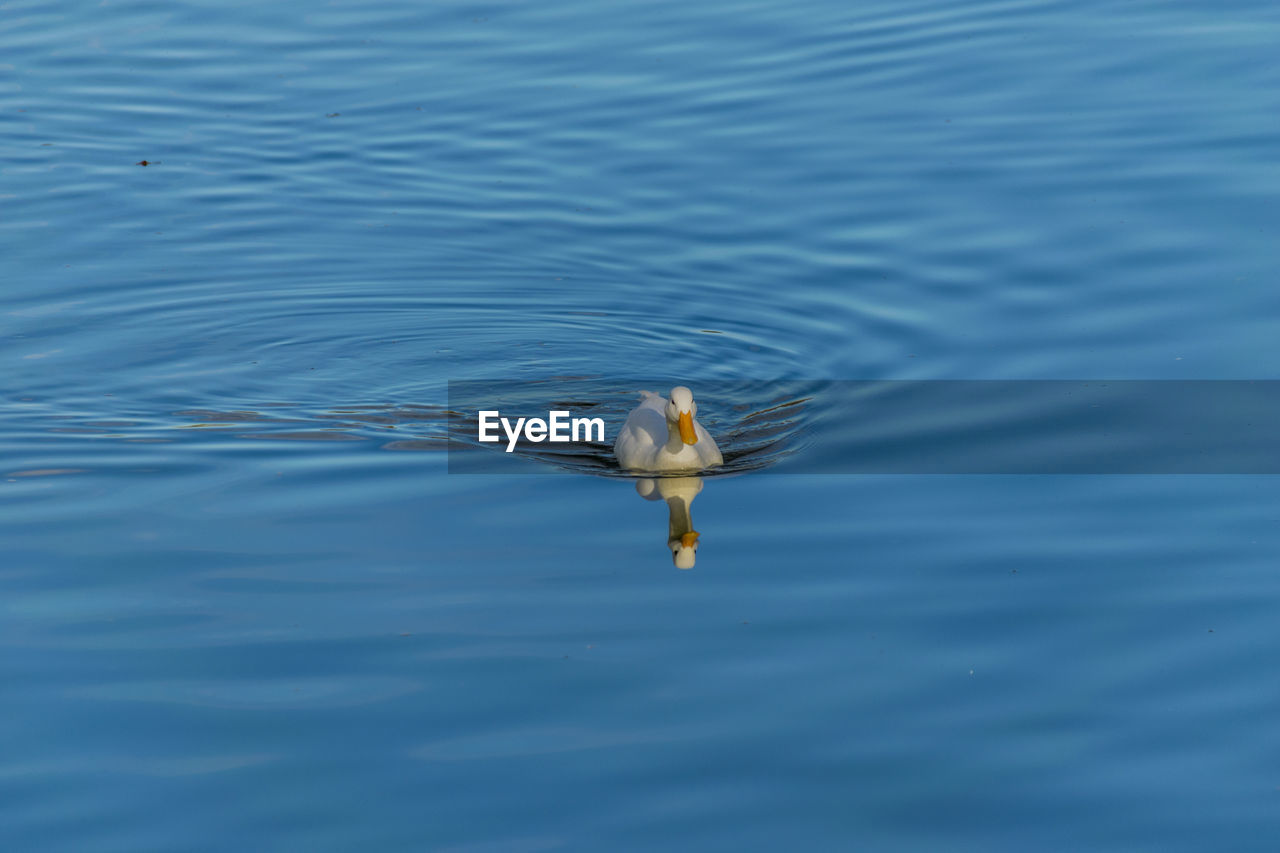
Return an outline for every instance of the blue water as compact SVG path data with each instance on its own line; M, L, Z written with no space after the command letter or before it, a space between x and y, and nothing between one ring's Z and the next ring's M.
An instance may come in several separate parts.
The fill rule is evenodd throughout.
M1195 380L1280 378L1277 200L1280 196L1280 7L1268 2L611 2L111 3L19 0L0 7L0 848L7 850L624 850L1131 851L1272 850L1280 833L1279 490L1273 475L935 476L771 473L774 460L845 471L876 420L873 399L827 460L809 427L840 432L832 407L797 408L769 428L720 434L726 450L760 462L705 482L690 510L701 536L695 569L673 568L666 509L593 456L571 477L448 474L447 383L653 376L692 382L716 418L717 383L787 380ZM910 438L912 452L977 423L960 402ZM1004 423L1045 425L1056 411L1033 395Z

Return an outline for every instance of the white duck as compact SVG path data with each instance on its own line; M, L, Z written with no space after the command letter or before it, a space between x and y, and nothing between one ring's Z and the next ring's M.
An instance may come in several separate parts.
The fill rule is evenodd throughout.
M696 471L723 463L723 458L714 440L702 425L696 421L697 406L690 390L685 385L672 388L670 400L650 391L641 391L642 402L629 415L615 442L614 451L620 465L624 469L652 472Z

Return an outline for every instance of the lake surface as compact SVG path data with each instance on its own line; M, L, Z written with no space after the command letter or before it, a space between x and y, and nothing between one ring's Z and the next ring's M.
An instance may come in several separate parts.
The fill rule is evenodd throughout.
M1270 2L468 3L40 2L0 3L0 847L6 850L443 850L1271 851L1280 832L1280 483L1245 462L1189 464L1183 424L1152 419L1129 445L1071 429L1049 382L1279 380L1280 8ZM550 382L564 399L621 417L639 379L692 386L727 455L731 476L706 476L688 509L700 535L695 568L676 569L667 540L680 520L658 484L620 476L603 443L575 455L511 454L511 473L459 474L448 428L451 382L519 396ZM893 408L893 395L810 395L843 380L945 383L946 405ZM957 393L970 380L1024 383L1040 391L988 400ZM1123 468L1126 446L1160 462Z

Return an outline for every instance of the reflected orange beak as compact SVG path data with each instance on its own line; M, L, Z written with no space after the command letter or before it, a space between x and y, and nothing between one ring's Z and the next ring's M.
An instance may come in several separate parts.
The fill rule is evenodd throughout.
M691 531L682 535L680 540L682 547L693 547L696 543L700 534L695 531Z
M678 425L682 441L687 445L692 445L697 443L698 439L694 428L692 416L690 412L683 412L679 414Z

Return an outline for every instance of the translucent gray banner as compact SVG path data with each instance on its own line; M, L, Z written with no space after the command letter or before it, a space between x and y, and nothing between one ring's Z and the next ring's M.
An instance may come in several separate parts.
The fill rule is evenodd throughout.
M1280 474L1280 380L1147 381L975 380L916 381L894 380L654 381L564 377L536 381L466 381L449 383L449 471L456 473L545 473L557 471L627 476L613 457L612 444L643 388L667 395L674 384L690 386L698 405L697 418L720 446L725 464L702 472L709 475L747 472L867 474ZM569 435L567 441L538 440L535 419L547 422L546 432ZM604 428L587 436L582 423L575 440L571 428L575 418ZM500 440L481 442L482 425ZM501 417L513 428L524 418L524 426L516 434L501 425Z

